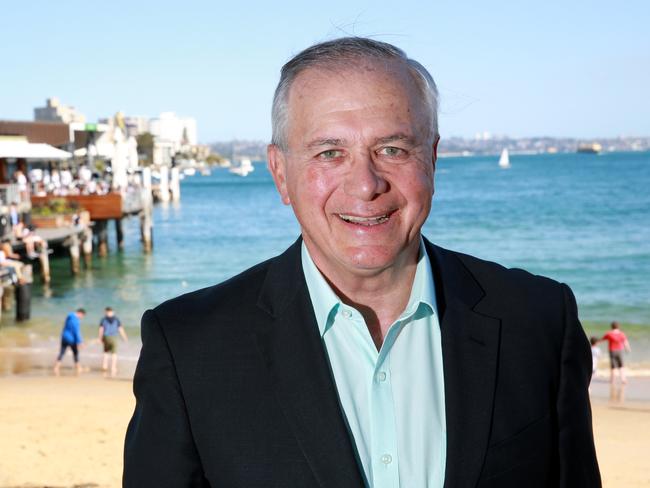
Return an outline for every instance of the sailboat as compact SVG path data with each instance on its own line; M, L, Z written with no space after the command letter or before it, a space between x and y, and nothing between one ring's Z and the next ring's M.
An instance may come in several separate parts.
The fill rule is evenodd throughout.
M238 175L243 177L254 171L254 166L249 158L242 158L239 165L231 167L229 170L230 172Z
M505 169L510 168L511 166L509 159L509 153L507 148L504 148L501 153L500 158L498 164L500 168Z

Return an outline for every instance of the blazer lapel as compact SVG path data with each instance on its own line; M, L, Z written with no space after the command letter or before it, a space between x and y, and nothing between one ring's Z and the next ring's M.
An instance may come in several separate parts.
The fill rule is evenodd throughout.
M481 287L456 254L432 245L427 241L428 252L431 257L437 288L441 289L438 297L439 307L442 311L441 330L445 391L447 438L447 454L445 478L445 488L474 487L478 480L488 445L492 415L497 366L499 340L501 323L499 319L478 313L476 307L485 294Z
M356 454L346 427L334 383L319 332L303 274L300 254L301 238L271 264L257 304L271 316L271 321L258 329L258 343L276 389L276 394L288 422L320 486L324 488L336 488L359 487L364 485L356 460Z

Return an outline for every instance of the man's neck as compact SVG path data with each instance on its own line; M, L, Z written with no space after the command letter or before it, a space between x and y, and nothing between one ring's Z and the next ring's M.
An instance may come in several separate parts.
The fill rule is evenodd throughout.
M363 316L377 349L381 347L389 328L406 308L411 292L417 268L417 263L419 252L419 240L417 245L402 257L392 266L374 273L358 273L351 270L329 270L321 266L316 257L312 256L314 262L333 290L344 303L357 309Z

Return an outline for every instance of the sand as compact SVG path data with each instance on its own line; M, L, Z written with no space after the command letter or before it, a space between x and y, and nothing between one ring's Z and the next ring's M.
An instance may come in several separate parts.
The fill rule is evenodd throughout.
M70 487L78 485L85 487L121 487L122 456L124 436L135 402L132 397L132 381L103 379L101 375L71 376L71 371L63 370L66 376L56 377L12 376L0 378L0 462L0 487Z
M124 379L111 380L93 372L76 378L68 368L62 377L54 377L45 372L0 377L0 488L15 487L39 487L116 488L121 486L122 456L124 434L134 406L131 381ZM593 407L596 444L605 488L625 488L650 487L650 472L647 461L650 450L650 402L610 400L599 394L608 391L601 383L597 389ZM632 377L629 388L632 392L650 387L650 382Z

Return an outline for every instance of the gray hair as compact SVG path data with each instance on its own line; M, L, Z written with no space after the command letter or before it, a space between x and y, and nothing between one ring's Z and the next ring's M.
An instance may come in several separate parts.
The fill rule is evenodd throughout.
M434 80L428 71L418 62L407 57L404 51L390 44L362 37L345 37L313 45L295 56L282 67L280 79L274 94L272 109L272 144L276 145L283 150L287 148L288 102L290 89L297 76L302 72L310 68L335 65L354 60L396 60L404 62L418 87L431 115L431 130L434 137L438 138L438 122L437 118L438 100L438 93Z

